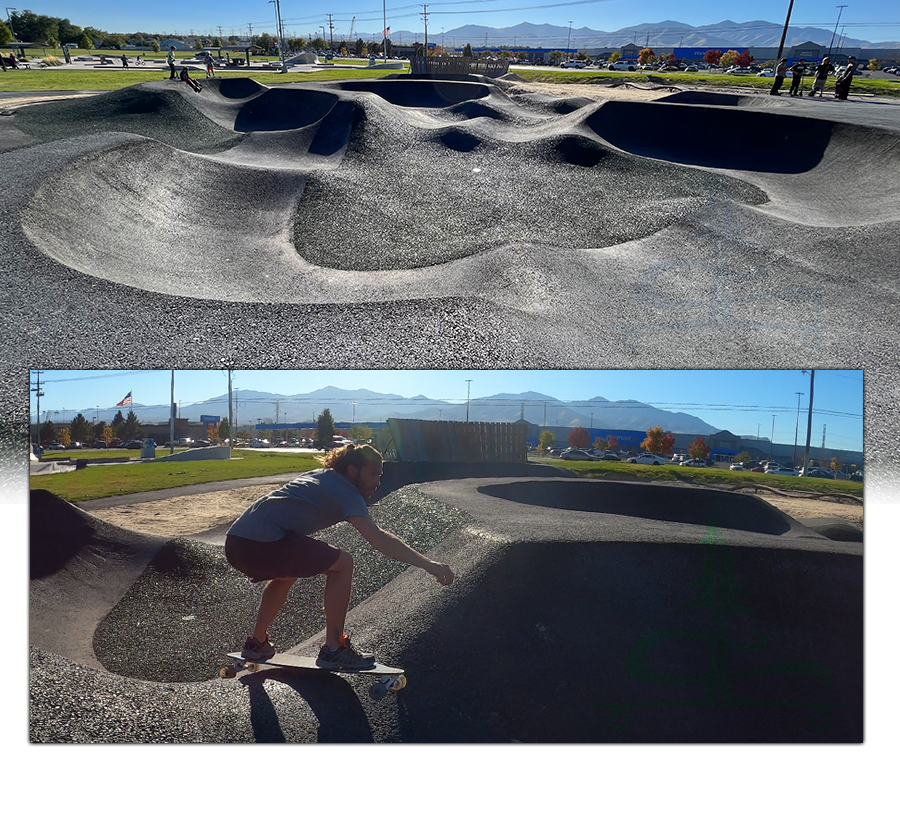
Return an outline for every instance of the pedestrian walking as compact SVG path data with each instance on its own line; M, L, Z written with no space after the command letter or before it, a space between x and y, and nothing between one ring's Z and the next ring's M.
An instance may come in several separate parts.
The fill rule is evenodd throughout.
M842 100L847 100L850 86L853 77L855 73L856 65L856 58L852 56L848 59L848 64L841 75L837 80L835 84L835 98Z
M166 62L170 69L170 74L169 79L172 80L176 79L175 62L175 46L171 46L168 53L167 52Z
M806 60L802 58L791 67L792 79L789 96L802 96L802 79L806 71Z
M775 72L775 77L773 85L769 95L780 95L779 89L780 89L786 77L787 71L787 58L782 58L776 67Z
M127 56L123 53L120 58L121 58L122 66L125 71L129 68L129 62Z
M830 73L834 73L835 69L834 65L830 62L827 56L822 59L820 64L815 67L815 77L812 90L809 92L809 96L815 96L817 92L821 98L827 78Z

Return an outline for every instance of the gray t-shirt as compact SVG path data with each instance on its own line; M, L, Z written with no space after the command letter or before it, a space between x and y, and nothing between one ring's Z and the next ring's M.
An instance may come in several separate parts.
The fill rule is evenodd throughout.
M364 498L354 485L343 475L331 469L320 469L305 473L253 503L230 528L228 533L260 542L272 542L282 539L289 530L307 536L353 516L369 517L369 513Z

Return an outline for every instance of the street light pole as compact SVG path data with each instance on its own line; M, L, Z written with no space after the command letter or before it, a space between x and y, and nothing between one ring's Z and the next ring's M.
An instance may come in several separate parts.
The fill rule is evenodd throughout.
M790 20L793 4L793 0L790 0L790 2L786 18L778 51L776 58L776 62L781 60Z
M466 421L468 424L469 420L469 416L470 396L471 384L472 380L467 378L467 400Z
M571 30L572 22L574 21L569 21L569 29L567 43L567 47L566 51L568 59L572 58L569 52L570 50Z
M839 9L839 14L837 19L828 51L829 59L831 58L831 51L834 41L842 13L843 8L848 7L846 4L837 6Z
M795 393L798 395L798 401L797 416L795 428L795 436L794 449L792 457L792 461L796 466L796 455L798 439L799 420L800 406L800 397L805 394L799 391Z
M776 416L773 415L772 431L770 439L770 452L769 459L772 460L773 450L774 435L775 421Z
M804 370L803 373L810 373L810 393L808 417L807 435L806 440L805 454L803 464L804 468L808 466L811 439L813 408L814 388L814 378L815 370L808 371Z

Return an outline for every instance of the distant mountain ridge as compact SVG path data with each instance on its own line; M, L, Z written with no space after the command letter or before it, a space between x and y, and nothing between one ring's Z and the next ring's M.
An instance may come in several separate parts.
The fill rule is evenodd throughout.
M534 391L515 394L503 393L464 402L435 399L425 396L409 397L379 393L365 389L349 390L329 386L306 394L284 395L252 390L234 390L234 402L237 424L244 425L258 422L299 423L312 422L325 408L329 408L336 422L381 423L389 417L457 421L496 422L513 422L522 418L540 426L597 428L641 431L658 424L670 432L706 435L717 432L716 428L687 413L666 411L635 400L611 401L598 395L586 401L568 402ZM163 423L169 420L169 405L147 405L135 403L128 408L85 408L78 410L53 411L54 424L68 423L79 411L90 420L96 415L100 421L110 422L120 409L124 415L132 408L142 423ZM226 393L198 403L181 406L180 416L196 423L202 415L228 417L228 398Z
M523 22L513 26L498 28L475 24L468 24L440 33L429 31L429 41L440 46L442 37L447 47L460 47L468 41L473 47L508 48L540 47L565 49L568 43L572 49L618 47L634 42L641 46L649 41L650 48L695 47L723 47L741 49L756 47L778 47L784 24L758 20L739 22L724 20L710 25L693 26L670 19L653 23L642 23L612 31L595 30L585 27L571 29L571 40L568 26ZM825 45L831 42L833 30L820 28L789 26L785 45L789 47L810 41ZM873 42L845 36L842 41L844 48L900 48L900 41ZM422 39L423 32L401 30L390 33L393 43L411 44ZM380 41L382 35L378 34L358 35L364 38Z

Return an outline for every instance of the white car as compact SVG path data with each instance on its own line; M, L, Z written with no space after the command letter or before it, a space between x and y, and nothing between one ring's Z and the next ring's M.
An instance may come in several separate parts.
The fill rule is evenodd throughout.
M634 463L650 465L660 465L669 464L668 460L659 456L648 453L643 453L627 458L627 463Z
M560 64L562 68L585 68L587 64L584 60L568 60Z
M753 72L747 68L734 67L727 69L726 74L735 75L749 75Z
M636 71L636 66L632 63L621 61L614 63L610 63L608 66L608 70L621 70Z
M769 68L758 71L760 72L756 74L758 78L759 77L774 78L775 74L773 69Z
M744 471L744 466L740 463L732 462L728 468L732 471Z
M702 459L697 458L693 458L685 461L680 462L679 466L694 467L706 467L706 461Z
M792 476L799 476L799 474L796 470L786 467L777 466L775 467L771 467L766 469L765 474L785 475Z

